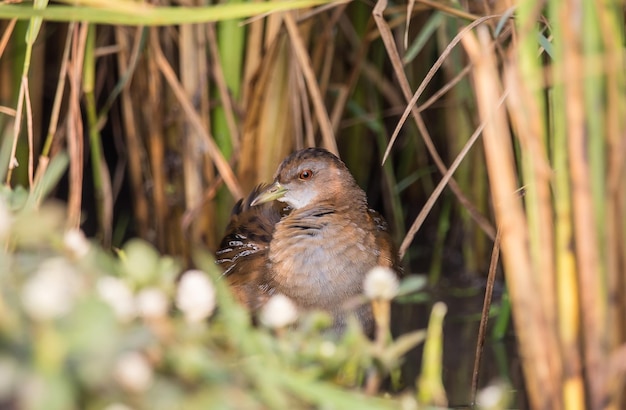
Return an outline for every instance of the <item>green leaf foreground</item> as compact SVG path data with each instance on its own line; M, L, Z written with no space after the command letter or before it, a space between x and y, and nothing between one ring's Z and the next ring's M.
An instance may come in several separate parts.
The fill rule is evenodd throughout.
M159 7L122 1L113 1L106 4L99 2L89 2L95 6L79 6L51 5L44 9L36 9L24 4L16 5L10 4L0 5L0 19L9 19L16 18L21 20L39 17L49 21L58 21L62 22L77 21L116 25L145 26L154 26L199 23L218 21L249 17L274 12L278 12L305 8L334 2L331 0L295 0L291 1L275 1L256 3L223 4L204 7Z

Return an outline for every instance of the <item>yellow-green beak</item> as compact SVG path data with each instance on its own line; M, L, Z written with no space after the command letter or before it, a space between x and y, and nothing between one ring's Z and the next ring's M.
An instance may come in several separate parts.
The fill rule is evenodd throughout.
M260 204L266 203L277 199L281 197L289 190L278 182L275 183L269 186L264 190L260 193L257 196L251 203L251 207Z

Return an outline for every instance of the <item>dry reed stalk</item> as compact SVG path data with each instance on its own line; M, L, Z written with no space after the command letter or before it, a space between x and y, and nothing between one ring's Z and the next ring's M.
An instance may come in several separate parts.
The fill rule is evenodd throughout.
M562 62L560 76L564 82L564 93L567 134L568 162L570 177L574 230L582 317L584 362L590 407L601 408L604 404L604 386L606 381L607 349L609 337L607 326L607 307L604 281L607 273L603 268L598 247L599 242L598 231L595 220L589 157L589 145L587 133L587 119L585 105L585 94L582 81L585 77L584 53L582 36L577 25L572 21L571 14L579 6L570 2L563 2L557 9L561 38L568 40L562 45Z
M508 110L513 131L519 142L519 149L521 157L521 179L524 184L524 207L529 238L529 245L532 279L538 292L536 296L546 322L546 338L551 341L559 341L555 275L554 230L552 194L551 187L553 175L547 152L547 131L544 111L543 84L540 67L530 67L527 61L513 57L507 62L503 76L505 83L511 94L507 101ZM562 357L558 349L548 351L558 378L562 377L561 373L563 366ZM535 59L536 45L531 48L530 55ZM550 349L556 347L549 345Z
M338 156L338 149L330 120L322 97L315 73L312 67L310 58L302 37L292 13L289 12L284 14L284 21L289 37L290 43L300 69L305 79L310 98L312 102L317 122L319 124L324 147Z
M209 110L209 100L210 88L208 82L210 77L209 68L207 64L208 59L207 49L216 48L208 45L207 36L211 34L212 27L205 29L199 25L181 25L178 39L179 49L179 65L178 70L181 85L185 92L188 99L192 101L203 129L211 129ZM186 211L204 206L203 198L205 186L205 161L210 159L205 157L203 146L202 134L196 130L183 126L183 132L181 136L181 156L183 172L184 196L184 207ZM198 214L193 224L189 225L188 238L194 243L201 243L202 236L212 228L210 214L203 212ZM213 55L213 72L220 61L215 59L219 55L215 49ZM222 95L221 106L227 106L229 98ZM224 84L219 88L225 88Z
M289 96L293 93L289 67L291 62L288 46L283 35L279 35L276 26L277 15L272 15L266 25L266 36L274 37L274 42L268 45L261 57L260 65L254 83L254 87L249 88L248 99L242 102L246 113L243 131L238 173L244 187L249 190L258 182L271 180L277 164L291 151L294 144L292 137L295 132L296 125L293 120L297 107Z
M518 54L507 63L503 76L512 98L507 99L508 108L514 133L519 141L521 157L521 177L524 182L525 193L524 198L529 234L531 239L530 246L534 277L540 293L540 298L549 327L556 335L558 326L554 258L554 226L551 185L553 181L553 175L548 154L548 131L544 93L544 79L541 74L543 69L541 59L537 57L537 33L534 29L529 31L522 27L515 39L515 46L510 52ZM525 26L536 20L535 8L524 6L519 11L518 26ZM561 368L561 362L556 367ZM554 357L560 359L559 354Z
M560 345L563 370L563 383L562 392L564 407L568 409L575 409L584 408L585 402L585 389L582 366L582 355L580 343L581 324L580 319L580 290L578 284L578 275L575 250L572 245L574 238L572 215L571 191L567 149L568 137L566 118L563 113L566 102L561 84L556 83L553 87L549 103L549 112L552 119L552 125L549 131L552 136L552 163L555 170L553 180L554 212L554 233L555 271L559 341ZM558 70L560 59L556 59L553 70Z
M479 111L482 119L487 122L483 135L485 153L496 218L502 234L501 244L506 277L512 302L516 330L529 399L532 407L538 409L562 409L562 402L560 394L560 371L551 355L558 351L540 302L536 304L537 286L534 280L532 261L528 244L527 224L521 202L515 193L518 188L511 140L505 111L503 107L498 108L498 101L502 94L494 53L491 51L489 35L486 28L478 27L478 39L472 33L463 37L463 44L474 66L473 75Z
M291 93L290 97L292 102L293 107L299 107L294 110L294 124L296 124L293 137L294 143L294 149L301 149L307 146L315 146L315 135L317 122L311 113L311 109L310 105L304 77L302 73L297 67L297 65L290 66L290 77L295 84L294 88L296 91ZM297 124L302 124L302 126L297 126Z
M70 59L68 66L69 92L67 131L68 152L70 157L68 207L68 212L67 227L76 229L80 226L81 212L84 155L83 126L80 109L81 70L83 62L82 55L86 38L86 30L81 29L81 25L77 24L73 26ZM83 33L82 37L79 33Z
M250 22L247 26L247 32L245 54L244 59L245 63L243 67L242 84L241 83L242 89L241 101L248 101L254 85L254 79L260 67L262 59L262 53L264 49L263 42L264 38L263 34L265 21L260 19Z
M129 181L133 194L133 199L132 203L136 229L139 236L143 238L147 237L150 227L150 211L148 205L148 200L145 193L142 163L143 165L143 151L139 130L139 123L136 119L131 95L132 89L127 85L120 94L120 107L122 114L123 127L127 150ZM117 58L118 75L122 78L126 76L130 66L131 57L126 50L131 50L131 35L127 33L130 29L119 27L115 27L115 41L120 47ZM132 48L134 52L138 52L138 43L144 29L140 27L134 30L135 44ZM157 232L162 232L158 227L160 222L157 222Z
M337 51L338 45L336 41L336 37L332 35L339 20L344 14L348 4L341 4L334 8L327 19L322 23L320 20L319 24L322 24L321 32L321 36L316 37L315 42L311 45L314 47L311 53L311 60L314 72L319 73L318 76L320 85L319 87L322 95L327 95L332 80L333 64L333 58ZM307 37L310 37L310 32L314 22L309 22ZM309 21L307 20L299 20L302 21Z
M616 363L615 357L622 357L622 366L626 363L623 343L626 339L626 255L626 180L626 140L623 133L626 128L626 103L623 92L626 82L624 71L623 50L624 27L622 15L607 3L597 8L598 22L604 52L602 58L606 84L604 89L606 93L605 114L606 140L606 180L605 207L607 218L605 243L606 247L608 300L612 301L609 306L609 329L613 329L610 336L609 344L617 349L610 358L608 363ZM626 394L625 390L626 372L623 368L621 372L606 376L612 385L607 392L612 399L612 408L624 408L626 404Z
M158 42L154 40L151 43L151 49L158 67L185 114L186 118L193 130L201 136L202 149L206 151L215 165L232 195L237 198L243 196L241 187L230 166L217 146L214 140L207 129L203 125L201 117L195 110L193 104L188 97L178 79L175 72L164 55Z
M555 242L554 248L555 256L555 271L558 322L558 327L563 367L563 392L564 408L569 409L576 409L585 404L584 382L582 373L581 354L579 343L580 331L580 310L575 253L571 244L573 240L572 209L569 176L567 164L567 136L564 123L556 115L552 114L555 119L553 127L553 160L554 168L562 171L555 172L554 179ZM565 104L556 93L550 108L552 112Z
M145 90L149 103L143 114L144 119L141 123L145 129L146 137L140 151L136 155L147 156L150 172L144 175L144 186L151 186L151 200L152 208L146 216L153 215L151 227L156 238L156 242L160 249L171 251L177 250L180 246L171 246L173 241L185 243L174 219L169 216L175 213L171 210L166 191L167 184L176 184L176 181L171 181L167 175L166 160L167 147L166 122L165 118L168 111L164 99L163 81L156 63L153 58L146 58L143 65L143 69L146 74L145 80L141 82L140 89ZM158 36L158 28L149 30L143 29L145 36ZM141 195L147 199L145 187ZM160 121L146 120L145 116L149 119L163 119Z
M496 279L497 268L499 263L500 251L500 231L498 231L495 238L492 250L490 263L482 309L474 361L472 377L470 400L470 405L475 406L476 402L476 396L478 388L478 384L483 350L486 337L487 327L492 300L494 286Z
M337 135L339 131L339 127L349 98L353 91L358 81L360 76L365 69L365 65L367 53L370 48L371 43L365 36L360 42L358 38L352 43L356 49L355 56L352 60L352 68L346 80L343 85L338 86L336 99L330 115L331 123L333 128L333 132ZM337 23L345 26L351 24L344 13L342 13ZM389 86L388 90L393 90L390 83L380 76L378 84L382 83ZM398 99L400 106L402 100ZM376 69L372 71L378 72ZM393 91L390 92L395 95Z
M540 60L535 57L537 51L536 34L521 32L520 41L526 48L526 55L519 55L523 63L511 64L507 67L508 84L515 90L515 97L509 100L510 112L515 124L516 133L520 139L524 165L524 180L528 186L526 201L532 240L535 277L540 285L541 296L550 326L557 333L561 353L552 355L560 360L559 366L562 370L562 395L564 407L570 409L582 409L585 402L584 382L581 362L580 339L579 290L577 282L577 271L573 243L571 194L567 160L567 139L569 134L558 115L567 104L556 92L551 109L554 120L549 146L546 134L546 124L543 89L544 79ZM553 168L558 171L553 173L545 150L551 145L553 155ZM536 21L534 13L527 21Z

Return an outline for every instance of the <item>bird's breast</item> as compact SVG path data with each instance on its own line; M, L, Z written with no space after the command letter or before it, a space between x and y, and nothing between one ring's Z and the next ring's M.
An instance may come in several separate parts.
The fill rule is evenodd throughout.
M331 215L324 217L285 220L278 223L270 245L268 261L271 274L276 290L292 298L302 307L335 310L352 297L362 293L362 285L365 273L377 264L378 255L373 234L354 221L344 219L332 220Z

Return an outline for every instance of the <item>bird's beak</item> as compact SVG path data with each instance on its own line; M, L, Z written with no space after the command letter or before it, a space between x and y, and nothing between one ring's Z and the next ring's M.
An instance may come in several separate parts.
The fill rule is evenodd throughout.
M254 206L260 204L266 203L277 199L282 197L289 190L277 181L273 184L268 187L258 194L255 199L251 202L251 206Z

